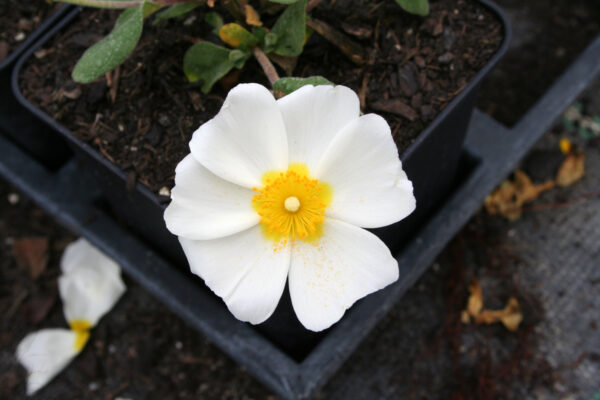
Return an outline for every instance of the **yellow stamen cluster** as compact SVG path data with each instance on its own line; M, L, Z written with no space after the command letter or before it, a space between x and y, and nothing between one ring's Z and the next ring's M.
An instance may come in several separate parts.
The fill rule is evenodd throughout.
M261 217L260 221L268 236L276 240L287 238L292 240L299 239L308 239L319 235L322 222L324 221L325 210L329 202L329 190L327 185L309 177L307 168L296 165L290 167L286 172L274 173L268 173L263 180L265 184L262 188L253 188L257 192L252 201L254 208Z

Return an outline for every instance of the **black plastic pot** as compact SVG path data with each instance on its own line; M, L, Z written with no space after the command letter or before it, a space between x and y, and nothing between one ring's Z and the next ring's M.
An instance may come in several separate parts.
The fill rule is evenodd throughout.
M506 51L510 36L509 22L503 12L490 0L478 0L485 6L489 8L504 25L504 41L496 53L460 94L456 96L409 148L401 156L405 170L413 182L418 205L416 211L406 220L385 228L374 230L388 245L395 254L407 240L435 210L448 194L454 184L465 137L474 106L477 89L481 81L491 70ZM160 253L170 260L183 271L189 272L187 263L176 238L166 229L163 218L164 205L158 196L138 182L133 190L127 190L127 175L90 146L73 136L70 131L34 106L22 96L18 86L18 77L21 67L34 52L77 16L81 9L75 9L49 32L19 60L12 77L13 88L15 95L23 105L63 136L100 185L108 208ZM301 359L313 349L325 333L315 334L304 329L297 320L292 309L287 289L273 317L256 328L296 359Z
M474 112L465 143L459 176L463 178L453 186L452 192L400 251L394 252L400 268L400 278L397 282L357 303L338 324L331 328L316 347L302 360L293 359L246 324L238 322L220 301L200 281L177 269L120 224L97 203L102 193L88 174L72 161L57 171L50 172L5 139L0 136L0 174L64 225L86 238L117 261L128 275L155 296L263 383L285 399L307 399L327 381L377 324L429 267L443 248L480 207L483 200L515 167L562 113L600 73L600 36L598 36L525 116L512 128L507 128L481 112ZM399 336L398 340L419 340Z
M27 36L26 40L0 63L0 93L3 97L0 103L0 133L5 134L27 151L50 167L54 168L66 161L70 152L63 138L43 123L17 101L13 94L10 81L13 69L19 56L33 44L42 34L46 32L73 7L67 6L61 6L36 29Z

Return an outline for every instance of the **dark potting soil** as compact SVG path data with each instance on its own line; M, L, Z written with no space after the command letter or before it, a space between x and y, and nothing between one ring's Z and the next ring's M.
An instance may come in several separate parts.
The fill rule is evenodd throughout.
M28 37L26 36L34 30L61 5L57 3L52 3L41 0L34 1L30 0L2 0L0 3L0 63Z
M508 51L499 64L484 82L480 91L481 95L478 106L483 110L505 124L512 127L520 118L552 84L555 80L600 32L600 2L593 0L527 0L494 0L504 8L513 23L513 40Z
M70 79L71 70L84 50L110 31L118 13L102 10L86 10L77 21L47 44L39 58L33 58L22 74L20 81L25 96L83 140L91 144L110 160L156 192L161 188L172 186L175 166L189 152L188 143L194 130L217 113L229 88L239 82L267 82L257 63L251 59L241 72L235 71L220 82L209 95L200 94L199 85L186 82L181 66L184 53L196 39L205 38L217 40L204 22L202 10L183 21L170 21L158 28L146 23L144 34L135 52L118 70L91 84L79 86ZM357 44L366 62L362 65L355 64L336 47L313 33L294 71L295 76L323 75L335 83L349 86L360 94L364 111L381 113L390 123L399 150L403 151L485 64L500 46L503 36L501 24L488 9L471 0L443 0L432 2L430 16L424 19L403 12L393 1L338 0L322 3L311 12L314 18L339 30Z
M81 354L50 383L31 398L25 395L26 372L14 355L18 344L28 333L47 328L67 328L56 281L60 273L60 258L66 246L77 238L12 187L0 179L0 399L22 400L29 399L57 400L62 399L113 400L119 397L138 399L269 399L269 392L197 332L148 293L124 276L127 291L112 310L94 327L89 340ZM29 258L29 263L18 263L19 259L39 249L37 259ZM31 276L31 264L38 265L36 278Z

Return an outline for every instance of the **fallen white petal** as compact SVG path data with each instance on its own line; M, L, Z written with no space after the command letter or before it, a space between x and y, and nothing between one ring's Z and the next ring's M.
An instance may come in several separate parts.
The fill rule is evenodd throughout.
M358 118L360 114L360 106L358 96L349 88L342 86L331 86L327 85L317 86L307 85L279 99L277 103L282 113L286 128L289 151L289 157L290 163L301 162L307 165L310 171L316 168L322 156L335 136L348 124Z
M219 178L197 162L192 155L188 155L176 167L175 184L171 194L172 201L165 211L164 217L168 228L173 234L190 239L200 240L213 239L233 234L248 228L259 223L259 216L252 207L252 198L255 192Z
M27 388L27 394L30 395L34 393L44 386L66 367L81 350L77 342L78 334L73 331L65 329L44 329L27 335L17 346L16 356L19 362L24 366L28 373Z
M59 292L63 303L63 311L66 319L70 324L74 321L85 321L94 327L99 319L111 309L126 290L125 286L121 278L120 268L115 262L84 239L82 238L67 246L61 260L62 275L58 279Z
M191 271L201 277L209 288L224 300L230 311L237 319L255 324L261 323L273 313L283 292L290 263L290 245L286 242L276 243L264 237L261 227L257 225L245 231L226 237L214 240L196 241L183 238L179 238L190 265Z
M314 174L316 178L329 184L333 190L333 200L325 212L328 217L345 221L358 226L369 228L382 227L398 221L409 215L417 207L412 184L407 178L398 155L397 149L391 135L389 126L383 118L374 114L367 114L354 121L333 139Z
M348 308L359 299L385 287L398 279L398 264L384 243L372 233L347 223L327 218L324 223L322 237L313 243L301 241L293 242L289 281L289 285L292 303L297 317L306 328L315 331L320 331L329 327L340 319Z
M275 99L265 87L257 84L240 84L230 91L219 113L211 120L200 126L194 134L190 144L191 153L202 165L221 178L248 188L259 187L264 173L273 170L286 170L288 165L288 147L284 123Z

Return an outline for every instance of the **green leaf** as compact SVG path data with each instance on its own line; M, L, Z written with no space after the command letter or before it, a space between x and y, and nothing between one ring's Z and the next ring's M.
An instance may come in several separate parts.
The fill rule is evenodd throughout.
M272 2L276 3L290 5L288 4L293 4L299 1L300 0L269 0Z
M239 69L241 69L249 57L249 54L244 52L236 49L229 52L229 60L233 62L235 67Z
M267 35L267 31L262 27L253 27L252 30L252 35L257 39L259 43L264 45L265 36Z
M321 76L312 76L307 78L291 77L281 78L273 84L273 90L278 91L288 94L306 85L334 85L332 82Z
M224 24L223 18L216 12L213 11L209 12L205 15L205 20L209 25L213 27L213 32L217 35L219 35L219 31Z
M110 34L87 50L80 59L76 65L72 73L72 78L77 82L84 83L88 83L94 80L115 68L123 62L135 48L142 33L144 17L155 11L160 7L156 4L143 2L140 6L128 9L122 13L117 20L113 29Z
M270 32L265 35L264 42L266 47L272 47L276 45L278 40L278 35L272 32Z
M258 39L252 35L252 34L239 24L233 23L229 23L222 26L219 32L219 36L223 42L235 48L242 46L248 47L252 47L258 44Z
M429 4L428 0L396 0L397 3L406 11L410 13L422 16L427 16L429 13Z
M191 1L193 2L180 3L172 5L172 6L156 15L153 25L157 25L159 23L165 20L184 16L185 15L194 9L203 4L203 2L197 1Z
M272 29L272 33L277 34L277 42L274 49L274 53L284 56L297 56L302 52L305 36L306 12L306 6L307 0L299 0L299 1L287 7L278 19Z
M185 74L190 82L202 81L202 92L208 93L216 82L223 77L234 67L241 68L249 56L239 50L231 50L214 44L209 42L198 42L188 49L184 57L183 68ZM240 53L245 55L240 57Z

